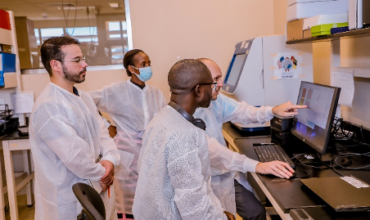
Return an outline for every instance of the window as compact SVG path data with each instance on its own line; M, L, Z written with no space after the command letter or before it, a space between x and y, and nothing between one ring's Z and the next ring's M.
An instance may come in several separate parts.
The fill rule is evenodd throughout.
M63 28L42 28L41 31L41 36L47 38L57 36L63 36L64 34Z
M127 32L127 23L124 21L107 21L106 26L106 30L108 38L108 40L110 40L123 39L128 37Z
M124 55L129 49L128 42L129 37L127 32L128 26L125 15L126 11L124 3L128 0L121 0L120 8L111 8L107 2L95 0L78 2L72 1L67 3L65 2L45 3L43 6L43 13L34 13L33 11L39 9L39 0L28 0L26 4L27 10L22 10L18 3L9 4L9 10L13 11L17 16L25 16L30 22L30 26L35 28L33 32L34 36L30 36L29 40L31 45L38 45L30 53L30 60L42 60L39 51L42 44L47 38L59 36L69 35L79 40L81 50L90 66L99 65L122 64ZM43 66L33 65L34 68L43 68Z
M128 51L123 52L125 51L123 50L122 46L112 46L111 49L112 58L111 62L115 64L120 64L124 63L122 62L124 55L124 53Z
M42 44L40 43L41 41L39 30L40 29L36 28L35 27L34 32L36 39L37 43L36 41L37 45L38 45Z

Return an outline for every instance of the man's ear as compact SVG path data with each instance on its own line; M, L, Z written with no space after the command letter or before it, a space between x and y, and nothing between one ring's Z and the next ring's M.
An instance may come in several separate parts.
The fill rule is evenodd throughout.
M61 72L62 68L62 65L60 61L55 60L51 60L50 63L51 69L56 72Z
M196 85L194 90L193 90L195 94L195 97L201 97L202 96L202 92L203 92L201 87L198 83L198 85Z

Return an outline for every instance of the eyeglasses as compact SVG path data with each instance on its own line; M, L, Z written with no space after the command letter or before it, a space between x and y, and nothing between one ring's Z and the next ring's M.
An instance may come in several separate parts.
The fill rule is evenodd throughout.
M213 82L211 83L199 83L193 87L190 91L192 91L197 87L195 86L202 85L214 85L213 90L214 92L217 88L217 82Z
M68 60L63 60L57 59L58 61L63 62L74 62L80 64L81 62L86 60L86 58L84 57L76 57L76 58Z

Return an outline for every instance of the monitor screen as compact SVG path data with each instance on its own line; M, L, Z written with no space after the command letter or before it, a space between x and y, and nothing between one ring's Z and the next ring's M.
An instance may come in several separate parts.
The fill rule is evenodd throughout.
M335 114L340 92L340 88L333 87L317 84L306 82L301 82L301 85L298 97L297 104L302 105L307 105L307 109L298 109L298 114L294 117L291 133L306 143L320 153L325 155L330 138L331 129Z
M225 84L233 86L236 86L238 80L242 70L246 56L248 55L246 54L242 54L238 55L234 55L233 59L229 67L227 74L225 78Z

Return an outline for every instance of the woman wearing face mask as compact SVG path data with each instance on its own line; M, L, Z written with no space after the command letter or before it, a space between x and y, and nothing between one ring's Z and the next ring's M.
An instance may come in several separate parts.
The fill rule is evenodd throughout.
M162 92L158 89L147 84L146 81L152 77L151 62L147 54L140 49L135 49L126 53L123 60L124 66L130 79L125 82L116 83L110 86L105 87L101 90L90 93L99 110L108 113L111 117L116 126L117 132L114 138L121 157L120 164L115 171L115 178L114 182L116 197L116 206L119 218L133 218L132 213L132 208L135 190L138 177L137 163L142 144L142 137L146 127L149 122L160 109L167 105L167 103Z

